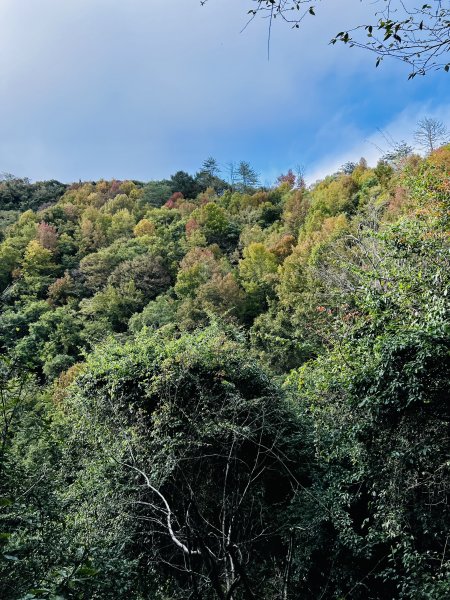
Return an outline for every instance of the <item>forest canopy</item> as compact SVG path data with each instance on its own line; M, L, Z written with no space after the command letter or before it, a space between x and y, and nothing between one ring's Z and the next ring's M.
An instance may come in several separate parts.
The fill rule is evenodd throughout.
M246 160L233 164L224 176L215 158L208 157L195 175L180 171L164 181L37 182L6 175L0 182L0 346L0 598L7 600L191 600L398 599L447 599L450 593L448 424L450 379L449 272L450 145L439 146L434 139L424 158L399 147L371 168L363 158L311 185L290 169L270 187L260 186L257 173Z

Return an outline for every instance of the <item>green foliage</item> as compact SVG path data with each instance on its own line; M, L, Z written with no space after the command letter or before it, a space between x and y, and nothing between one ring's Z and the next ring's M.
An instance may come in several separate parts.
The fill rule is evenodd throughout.
M224 209L213 202L209 202L192 213L192 218L196 220L205 236L208 244L216 243L221 245L229 230L229 223Z
M329 576L337 596L351 592L354 598L365 597L367 587L375 597L409 598L413 597L444 598L448 593L449 562L445 555L448 519L445 491L449 478L446 450L448 443L449 336L442 331L384 334L373 343L357 339L322 359L308 365L290 378L298 385L297 400L310 411L316 427L316 445L325 466L322 497L330 510L322 515L324 529L332 524L334 533L329 543L333 567ZM347 565L351 556L352 569Z
M12 271L18 266L20 255L19 250L12 245L9 241L6 241L0 245L0 289L3 291L12 280L11 275Z
M136 562L129 554L132 525L127 517L124 477L111 461L105 460L106 454L120 458L120 445L102 436L102 432L91 425L89 431L81 415L72 411L67 404L62 412L47 396L41 394L30 378L16 370L13 364L1 361L0 384L3 407L1 425L0 534L0 595L6 600L38 599L42 600L102 598L125 598L131 593L139 597L133 584ZM95 453L101 439L105 453ZM94 511L96 516L95 522L91 519Z
M165 204L172 194L172 189L168 182L160 181L162 182L149 182L143 189L142 204L147 204L159 208Z
M30 209L35 210L44 205L55 202L62 196L67 187L66 185L54 180L32 183L26 178L18 178L8 174L3 174L0 178L0 210L17 210L24 211Z
M135 281L129 281L116 288L109 283L102 291L97 292L92 298L82 300L80 304L80 313L87 321L86 326L95 340L102 339L109 331L124 331L131 315L143 307L144 294L136 287Z
M137 333L145 327L153 329L160 329L165 326L170 326L177 323L177 314L179 303L170 296L162 294L152 301L147 304L142 311L132 316L129 322L129 330L133 333Z
M26 247L22 264L22 273L25 281L30 287L41 282L41 281L46 282L49 277L55 272L56 266L53 261L53 255L52 251L42 246L41 243L36 240L32 240Z
M92 419L108 424L118 438L129 440L129 468L145 486L138 496L141 506L135 508L141 519L139 537L146 542L157 572L176 596L182 591L190 579L199 590L225 594L232 587L251 586L256 594L264 596L278 578L275 549L284 547L282 511L288 507L304 464L299 456L307 457L307 439L296 438L300 433L292 427L292 416L279 391L259 368L237 335L224 332L215 325L202 331L172 341L144 330L133 342L123 345L110 341L89 357L87 366L78 380L74 401L85 408ZM245 575L240 576L227 566L231 558ZM161 507L166 507L167 515L161 515ZM259 573L266 573L267 580L261 579Z
M239 273L243 283L244 289L248 292L251 303L258 312L262 310L270 297L273 297L275 284L277 280L278 264L275 255L271 252L261 243L254 242L244 249L243 258L239 264Z
M332 525L335 532L332 549L333 570L330 576L337 596L352 592L353 597L364 597L366 585L377 598L445 597L448 593L448 560L445 556L448 519L446 493L449 477L446 450L448 443L448 404L450 343L448 321L448 255L443 252L443 240L436 228L434 216L424 215L418 220L403 220L377 234L369 231L351 239L363 251L348 255L339 268L352 271L353 287L343 298L346 302L340 314L325 311L331 349L290 376L300 406L309 411L315 424L316 446L324 463L323 494L330 508L330 515L323 514L323 526ZM347 563L349 555L354 566L350 570Z
M121 262L110 275L107 283L115 288L123 289L128 283L134 283L136 287L143 295L143 299L147 300L151 300L168 289L171 283L171 278L164 260L162 257L146 253L137 256L131 260Z
M257 173L250 164L246 161L240 161L237 167L236 172L236 186L241 192L246 193L251 192L258 185L259 181L259 177Z
M196 292L201 285L205 283L212 277L214 273L219 273L221 269L220 262L214 254L213 250L208 248L195 248L188 252L181 262L175 286L175 292L180 297L195 296Z
M85 288L90 292L99 291L106 283L108 278L117 266L122 262L128 261L146 252L146 247L135 240L126 241L122 240L113 243L109 246L101 249L98 252L87 255L79 263L80 274L82 275Z
M67 306L62 306L43 313L38 320L30 324L26 335L19 340L13 351L13 355L20 363L32 368L33 364L42 368L43 373L52 381L60 372L65 370L75 363L79 356L80 348L83 344L82 321L75 311Z
M227 600L316 598L441 599L448 598L448 494L449 286L450 260L448 235L450 146L444 146L423 159L413 155L369 168L364 160L344 166L339 172L308 188L291 173L280 177L274 189L254 191L254 183L230 171L230 190L219 180L216 161L208 159L195 177L183 172L160 182L104 181L72 185L50 204L5 216L0 243L0 596L8 600L212 599ZM0 194L12 189L27 195L31 184L10 179L0 181Z
M148 219L144 218L138 222L134 228L133 232L136 237L140 237L146 235L153 236L155 233L155 224Z
M171 189L172 193L181 193L184 198L195 198L202 190L199 186L193 177L187 173L183 171L179 171L172 175L168 183Z
M123 208L114 213L113 218L112 216L111 224L108 230L108 236L111 241L123 237L131 237L135 224L136 224L135 219L127 208Z
M212 157L209 157L203 162L201 170L197 174L195 178L198 185L202 190L212 189L221 194L228 188L228 184L224 180L219 177L220 172L220 168L216 160Z

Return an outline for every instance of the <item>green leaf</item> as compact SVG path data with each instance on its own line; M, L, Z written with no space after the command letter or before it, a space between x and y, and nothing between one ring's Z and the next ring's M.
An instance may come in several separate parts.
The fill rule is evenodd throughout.
M87 577L91 577L97 575L99 571L97 569L90 567L87 566L83 566L79 568L77 572L77 576Z

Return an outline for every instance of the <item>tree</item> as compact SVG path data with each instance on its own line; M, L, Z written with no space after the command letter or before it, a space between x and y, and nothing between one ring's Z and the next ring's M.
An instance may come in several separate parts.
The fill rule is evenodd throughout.
M56 271L56 265L53 261L53 255L51 251L43 247L37 240L33 240L27 245L22 263L22 272L25 280L30 287L40 288L50 283L49 279Z
M303 189L296 190L288 196L284 204L283 209L282 219L288 231L297 236L300 228L303 224L307 215L309 207L309 199Z
M296 176L293 172L292 169L289 169L288 172L277 177L277 184L281 185L286 183L289 187L289 189L291 189L295 186L296 182Z
M217 314L222 315L222 319L233 320L240 319L244 310L245 294L239 285L233 273L230 272L223 275L219 273L214 273L209 281L200 286L195 300L199 307L205 310L206 314Z
M7 240L0 245L0 290L3 291L7 287L11 280L11 271L18 265L20 258L20 252L12 245L10 240Z
M344 164L341 167L339 171L340 172L344 173L346 175L351 175L355 169L357 165L357 164L351 161L349 161Z
M27 335L16 343L13 354L20 364L24 364L29 368L36 367L39 373L43 372L51 382L56 376L76 362L80 357L79 349L82 344L82 325L81 320L75 311L67 306L56 307L52 310L44 312L38 319L29 325Z
M203 162L201 170L196 174L195 180L198 186L203 190L210 188L214 189L217 193L221 193L228 187L225 181L219 177L220 171L219 165L216 159L210 156L206 159Z
M437 119L426 117L417 122L417 130L415 131L414 138L420 147L427 153L433 152L438 146L448 142L449 138L449 134L445 125Z
M245 193L251 192L257 186L259 182L259 178L258 174L251 166L247 161L240 161L240 162L237 168L237 176L238 186L241 191Z
M228 175L228 179L230 186L231 190L234 191L236 187L236 184L238 180L237 166L235 162L232 161L226 164L226 171Z
M274 288L277 281L278 264L276 256L261 243L254 242L244 249L243 254L243 258L239 263L239 273L242 280L242 285L249 295L251 304L250 311L262 312L266 307L267 299L274 296Z
M58 235L57 231L55 227L45 222L40 222L37 228L37 238L40 244L45 248L54 252L56 249L58 241Z
M113 241L121 237L131 237L133 231L136 224L135 217L129 210L125 208L117 211L112 217L111 224L108 230L107 234L109 239Z
M171 176L169 183L172 193L178 192L182 193L185 198L195 198L201 190L193 177L186 172L182 171L177 172Z
M133 281L128 281L119 288L114 287L109 284L102 290L98 292L91 298L82 300L80 304L80 313L86 318L86 327L90 332L92 341L104 338L111 331L124 331L131 315L141 309L144 305L142 292L138 289Z
M127 209L130 213L135 209L136 205L136 201L134 198L122 193L110 199L103 205L103 210L108 213L112 215L123 209Z
M286 512L293 498L302 494L300 487L310 463L308 437L293 426L293 416L279 388L271 383L235 332L225 332L214 325L204 330L172 340L144 331L136 339L125 344L112 340L88 359L88 364L73 390L74 400L85 417L87 429L97 422L113 439L122 440L128 456L109 457L109 462L120 461L136 479L133 492L134 521L139 527L135 550L145 558L144 564L153 564L156 574L164 584L165 598L254 599L274 597L270 591L287 588L290 536Z
M0 175L0 210L16 210L37 209L50 203L54 203L66 190L67 186L55 180L31 183L28 178L18 178L13 175L4 173Z
M0 487L1 524L0 545L0 597L4 600L47 600L93 598L105 600L109 598L154 597L151 593L140 595L133 562L124 556L130 546L133 526L125 514L124 473L112 467L96 449L100 440L112 455L120 456L120 440L106 440L92 422L86 427L81 414L60 401L67 398L67 388L80 370L79 366L73 367L61 377L53 397L35 383L31 375L1 355L0 360ZM95 506L96 519L92 519L92 506Z
M407 3L400 0L384 0L375 4L375 13L371 22L359 25L352 29L340 31L331 41L332 44L340 42L372 51L377 55L376 66L386 57L391 57L407 63L411 68L410 78L420 74L422 75L431 70L442 69L449 72L450 29L449 25L450 9L443 0L432 0L425 4L418 0ZM315 15L317 3L310 0L252 0L253 9L248 11L251 20L260 15L269 19L269 44L271 26L276 19L282 20L292 27L298 28L306 17Z
M143 194L141 200L143 204L148 204L155 207L161 207L168 200L172 193L172 188L168 181L150 181L143 189Z
M226 245L227 239L229 234L233 232L230 231L230 224L226 213L224 209L213 202L209 202L193 212L192 217L196 221L209 244L216 243L221 246Z
M134 314L130 319L129 324L129 330L133 333L137 333L145 327L153 329L159 329L165 326L173 327L173 325L177 320L177 310L179 301L174 299L168 294L161 294L154 300L148 303L144 308L142 312Z
M137 290L143 293L143 300L150 301L169 288L171 282L171 278L164 260L160 256L156 256L146 253L129 260L121 262L108 278L108 283L114 287L120 289L124 289L127 283L133 282Z
M220 173L220 169L217 160L213 157L211 156L206 159L203 161L201 172L207 173L210 177L216 177Z
M364 598L364 591L357 581L363 580L374 598L410 598L414 597L445 598L448 593L448 559L435 560L444 553L448 512L440 503L445 502L449 476L443 453L448 441L448 408L444 408L448 398L449 339L443 297L449 282L447 274L434 285L431 264L447 273L448 258L440 256L440 243L423 222L406 221L377 235L365 230L342 240L351 252L346 256L335 244L334 250L340 257L342 271L351 271L354 285L349 287L349 301L329 313L328 331L336 330L332 350L301 368L298 375L299 395L313 411L317 435L316 442L329 466L323 480L326 488L323 498L329 497L336 535L330 547L338 578L330 573L328 581L335 580L337 587L329 597L344 597L350 588L352 598ZM323 260L328 263L326 281L328 287L333 287L332 257L324 255ZM353 568L349 572L345 565L349 555L353 557ZM416 271L423 273L423 280L418 281ZM323 296L332 304L332 294Z
M403 167L406 159L411 155L413 151L413 147L403 140L400 142L393 142L391 145L391 149L386 152L382 155L381 160L382 161L392 166L396 169Z
M151 236L155 234L155 224L148 219L144 218L139 221L134 228L133 232L136 237Z
M79 272L82 277L84 288L92 293L100 290L106 283L108 277L121 262L133 259L136 255L144 253L146 249L138 244L138 239L127 240L119 239L107 247L86 256L79 262Z
M80 250L85 254L95 251L105 244L107 240L108 228L110 227L112 219L111 215L102 213L96 208L90 206L82 213L79 229L77 232L79 241Z
M175 286L175 291L178 297L183 298L195 296L199 287L206 282L216 273L220 273L221 267L219 262L213 252L210 248L200 248L196 247L189 251L180 263Z

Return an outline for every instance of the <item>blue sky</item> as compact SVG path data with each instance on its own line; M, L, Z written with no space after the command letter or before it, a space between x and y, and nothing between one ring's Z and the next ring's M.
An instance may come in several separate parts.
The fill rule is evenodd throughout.
M37 179L54 178L67 181L107 178L134 178L144 180L164 178L180 169L195 172L207 156L212 155L223 165L232 160L247 160L260 172L263 183L271 184L279 172L302 165L310 182L363 155L373 163L379 154L374 145L385 145L377 129L383 129L396 139L411 140L416 121L423 116L435 116L450 126L450 74L438 73L408 81L408 67L392 60L375 70L373 55L362 50L327 45L334 33L364 20L371 3L352 0L323 3L316 17L308 19L299 31L276 23L272 32L270 60L267 60L267 21L256 20L241 34L250 2L243 0L211 0L202 8L198 0L0 0L0 171Z

